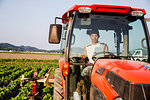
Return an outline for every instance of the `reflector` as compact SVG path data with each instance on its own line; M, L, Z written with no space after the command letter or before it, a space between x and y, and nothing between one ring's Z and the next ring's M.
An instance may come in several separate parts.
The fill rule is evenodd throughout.
M66 76L69 74L69 64L66 60L65 63L65 64L63 68L63 75Z

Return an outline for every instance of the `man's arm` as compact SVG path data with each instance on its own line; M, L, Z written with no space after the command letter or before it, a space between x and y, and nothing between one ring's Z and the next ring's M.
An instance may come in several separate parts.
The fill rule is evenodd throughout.
M87 51L85 46L84 49L83 55L86 56L87 56Z
M104 55L109 55L107 52L108 52L108 48L107 44L105 44L104 51L105 52L106 52Z
M108 52L108 48L107 44L105 44L105 48L104 51L107 52Z
M81 63L84 63L85 61L86 56L87 58L87 51L85 46L84 48L83 55L81 59Z

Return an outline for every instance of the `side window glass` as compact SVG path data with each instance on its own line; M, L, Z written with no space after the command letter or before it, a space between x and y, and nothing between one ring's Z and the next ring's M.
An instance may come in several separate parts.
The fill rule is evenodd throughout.
M106 77L106 80L111 84L112 84L114 80L114 75L116 74L111 73L113 72L108 71L105 77Z
M102 75L105 70L105 68L99 68L96 72L100 75Z
M61 43L60 52L61 56L63 56L65 51L66 38L67 31L66 28L67 30L67 25L65 23L63 26L63 31L61 37Z
M140 51L138 51L134 54L137 55L141 54L140 53Z

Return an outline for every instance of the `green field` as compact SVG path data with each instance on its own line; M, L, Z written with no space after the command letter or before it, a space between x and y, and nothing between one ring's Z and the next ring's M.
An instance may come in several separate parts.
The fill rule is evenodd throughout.
M1 57L0 62L0 100L26 100L28 96L31 92L32 91L31 84L32 84L31 82L25 83L21 88L20 83L20 82L22 75L29 78L33 76L33 72L36 70L38 70L39 74L38 75L39 77L45 75L45 74L48 70L48 68L52 67L52 69L51 73L54 74L54 70L58 67L58 60L46 60L28 59L2 59ZM44 84L40 84L38 88L39 88L40 91L42 91L41 93L43 100L52 100L53 94L53 85L52 83L52 87L44 86L42 85Z

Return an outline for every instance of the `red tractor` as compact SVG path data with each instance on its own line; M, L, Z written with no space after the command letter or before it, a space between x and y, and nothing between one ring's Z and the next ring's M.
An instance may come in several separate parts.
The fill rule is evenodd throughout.
M110 100L150 100L150 40L149 33L146 22L150 20L143 17L146 13L144 9L132 8L128 6L124 6L104 5L92 4L94 5L76 5L71 8L65 13L63 14L62 18L56 17L55 20L55 24L50 25L49 39L49 43L57 44L61 42L60 55L61 53L61 59L59 62L59 68L55 69L54 82L54 95L53 100ZM138 49L142 49L146 55L146 59L143 61L135 61L137 56L133 56L133 51ZM56 24L56 19L61 19L63 24Z

